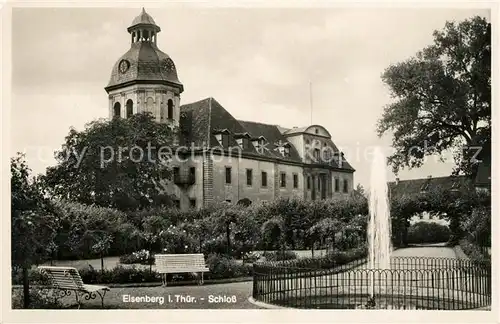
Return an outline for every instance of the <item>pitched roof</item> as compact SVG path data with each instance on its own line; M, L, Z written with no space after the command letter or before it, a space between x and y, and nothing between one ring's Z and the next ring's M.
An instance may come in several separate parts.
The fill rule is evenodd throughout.
M244 153L260 157L264 157L286 161L301 163L302 161L298 152L294 145L290 145L289 156L285 157L278 151L278 145L288 143L286 136L283 133L283 128L277 125L266 124L257 122L237 120L217 101L211 97L193 103L185 104L180 107L181 113L180 123L183 134L183 145L190 146L192 142L195 147L218 147L220 145L214 134L215 132L226 129L232 134L241 134L248 133L252 139L264 136L266 143L265 148L262 152L258 152L252 144L242 149ZM234 136L229 136L229 147L237 147L238 145ZM345 161L341 167L346 170L354 171L354 169ZM331 145L337 150L336 146L331 141Z
M389 190L392 197L406 195L418 194L424 191L428 191L434 188L440 187L443 189L448 190L464 188L470 186L471 182L469 177L461 175L461 176L430 177L417 179L401 180L388 183Z
M249 121L240 121L239 122L250 134L253 138L261 136L264 136L268 144L264 153L270 157L299 162L301 162L300 156L296 149L292 144L290 147L290 153L289 157L284 157L278 152L279 143L286 143L287 139L283 136L277 125L272 125Z

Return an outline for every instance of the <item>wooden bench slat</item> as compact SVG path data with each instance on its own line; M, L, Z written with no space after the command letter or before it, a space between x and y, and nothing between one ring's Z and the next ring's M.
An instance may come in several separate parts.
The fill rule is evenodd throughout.
M101 298L101 302L103 308L104 306L103 300L106 292L110 290L110 288L105 286L89 285L85 285L77 269L73 267L64 267L44 266L40 266L37 268L47 276L51 283L51 287L54 289L71 290L80 292L91 293L97 292ZM76 296L79 308L80 308L80 304L77 293ZM98 291L104 291L102 294Z
M160 273L175 273L198 272L206 272L210 271L206 265L205 260L203 254L156 254L155 258L157 270Z

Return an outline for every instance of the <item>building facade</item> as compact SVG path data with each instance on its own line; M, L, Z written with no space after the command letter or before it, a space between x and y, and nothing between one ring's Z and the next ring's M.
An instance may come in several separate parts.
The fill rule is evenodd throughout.
M178 143L182 150L172 161L174 169L173 179L165 184L165 190L176 197L176 202L181 209L200 208L211 202L222 201L233 203L267 201L282 197L295 197L309 200L326 199L350 194L353 189L354 170L333 142L330 133L319 124L300 128L290 128L250 121L237 120L216 100L211 97L181 106L180 96L184 88L178 77L176 67L172 59L157 47L157 34L162 30L144 9L127 30L130 34L131 47L114 65L108 85L105 89L108 93L110 118L127 118L136 113L149 112L155 117L156 121L179 129Z

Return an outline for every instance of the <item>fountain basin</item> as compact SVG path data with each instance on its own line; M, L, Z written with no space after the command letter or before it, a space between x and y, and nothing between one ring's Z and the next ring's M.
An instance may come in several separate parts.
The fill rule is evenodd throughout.
M288 307L320 309L365 309L370 295L374 297L376 309L474 309L491 305L491 265L458 259L434 258L391 257L391 270L368 269L367 263L357 262L357 267L342 266L326 269L295 267L292 261L279 264L274 263L268 264L263 263L254 265L254 275L253 298L261 302Z

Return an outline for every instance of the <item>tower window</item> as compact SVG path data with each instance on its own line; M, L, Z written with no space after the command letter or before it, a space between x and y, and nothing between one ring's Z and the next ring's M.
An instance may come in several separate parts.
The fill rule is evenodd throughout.
M298 188L298 174L293 174L293 188Z
M340 183L339 178L335 178L335 192L339 192Z
M169 99L167 103L167 119L173 119L173 103L172 99Z
M343 189L344 193L347 193L348 191L348 180L346 179L344 179L343 185Z
M128 101L127 99L126 108L126 117L129 118L133 115L133 102L130 98Z
M231 184L231 167L226 167L225 170L225 183L227 184Z
M311 177L309 176L307 176L307 189L310 190L311 188Z
M120 117L121 111L121 106L119 102L116 102L114 105L113 117Z

